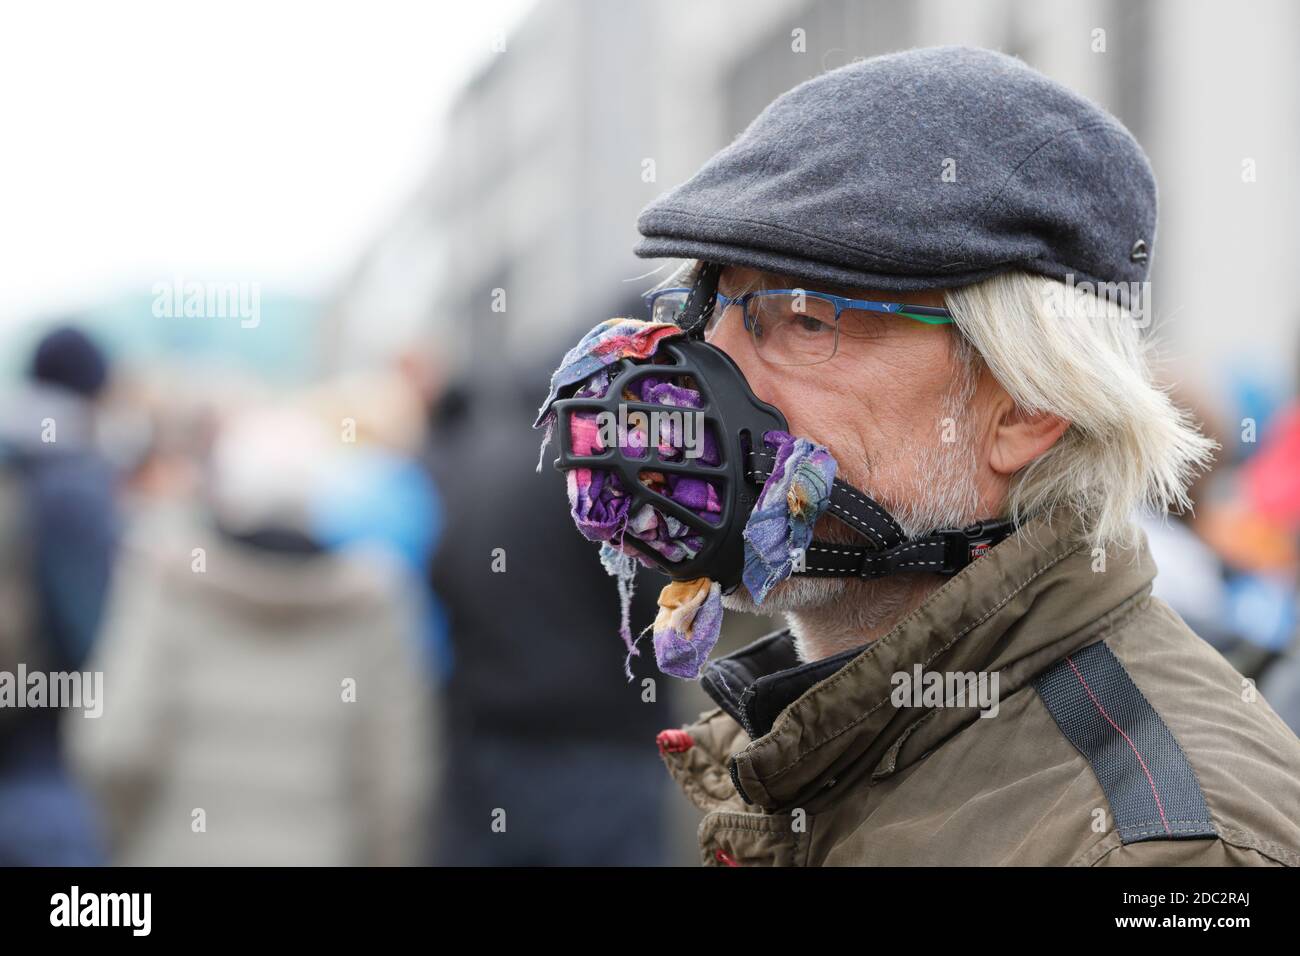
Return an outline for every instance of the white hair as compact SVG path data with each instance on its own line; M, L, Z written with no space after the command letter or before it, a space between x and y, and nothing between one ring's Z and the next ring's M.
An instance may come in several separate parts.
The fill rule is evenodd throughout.
M945 293L958 330L1009 396L1026 412L1048 411L1071 423L1060 440L1016 475L1009 492L1008 513L1018 521L1063 507L1074 510L1092 547L1130 547L1136 538L1135 512L1144 508L1160 513L1192 507L1186 491L1193 478L1211 462L1217 444L1205 436L1154 380L1149 363L1152 342L1132 312L1083 290L1042 276L1015 271Z

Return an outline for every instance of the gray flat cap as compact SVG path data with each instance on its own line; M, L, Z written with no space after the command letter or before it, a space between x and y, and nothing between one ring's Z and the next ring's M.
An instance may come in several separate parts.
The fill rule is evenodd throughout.
M1146 279L1156 231L1156 186L1148 160L1131 134L1108 112L1007 55L981 49L947 47L914 50L859 61L807 81L773 101L734 142L711 158L694 177L648 205L639 216L637 256L696 258L775 271L803 278L891 291L960 286L1017 268L1061 279L1072 273L1076 282L1131 284Z

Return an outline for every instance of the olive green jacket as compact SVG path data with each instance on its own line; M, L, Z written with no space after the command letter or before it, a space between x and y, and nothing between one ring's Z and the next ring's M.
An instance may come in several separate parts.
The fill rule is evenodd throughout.
M697 724L660 734L660 749L673 777L704 814L698 833L705 865L1300 865L1300 741L1242 676L1150 591L1156 568L1146 546L1094 555L1068 519L1029 524L945 583L885 636L836 660L797 667L788 632L765 638L705 675L716 685L725 685L739 703L727 708L751 725L753 736L723 707L702 714ZM1056 723L1033 681L1052 664L1104 641L1180 745L1200 787L1216 836L1123 842L1098 774ZM896 676L920 664L925 672L980 672L997 675L997 716L981 718L979 709L896 699ZM744 663L773 659L796 665L746 689L736 685Z

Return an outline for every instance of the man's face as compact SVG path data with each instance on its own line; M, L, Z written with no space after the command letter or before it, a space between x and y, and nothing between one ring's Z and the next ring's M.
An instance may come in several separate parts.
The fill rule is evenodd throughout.
M813 365L777 365L760 356L736 306L728 308L710 334L710 341L737 362L757 396L783 410L793 434L826 444L839 464L839 476L876 497L906 525L974 519L979 497L977 459L980 437L972 432L977 385L953 354L954 325L929 325L899 316L852 312L854 335L841 334L833 358ZM730 297L757 288L791 287L786 279L739 267L725 268L718 289ZM938 290L898 294L817 285L803 287L858 298L943 307L945 298ZM818 528L819 536L850 540L838 534L825 535L836 522L824 518ZM906 528L911 532L932 530L933 526Z

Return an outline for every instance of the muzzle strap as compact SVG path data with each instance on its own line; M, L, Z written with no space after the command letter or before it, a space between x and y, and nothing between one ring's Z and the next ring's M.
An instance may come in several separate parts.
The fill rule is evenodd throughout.
M942 529L922 537L907 539L902 527L877 501L837 477L833 483L828 512L872 542L871 546L842 545L815 540L806 550L802 567L797 565L793 573L811 577L848 577L879 578L903 571L923 571L948 575L955 574L1016 530L1011 521L984 521L959 529ZM775 465L775 455L763 450L750 450L745 474L749 480L764 483Z
M815 541L806 550L802 567L797 567L794 573L812 577L860 577L869 579L884 577L903 571L921 571L950 576L957 573L1015 531L1015 525L1009 521L984 521L959 529L942 529L883 550Z
M716 302L718 287L722 266L718 263L704 262L676 322L688 335L701 331Z
M904 542L905 532L892 516L875 501L847 483L837 478L833 482L829 510L833 515L868 538L878 549L887 549ZM775 465L776 456L764 450L750 450L746 477L761 484L769 477Z

